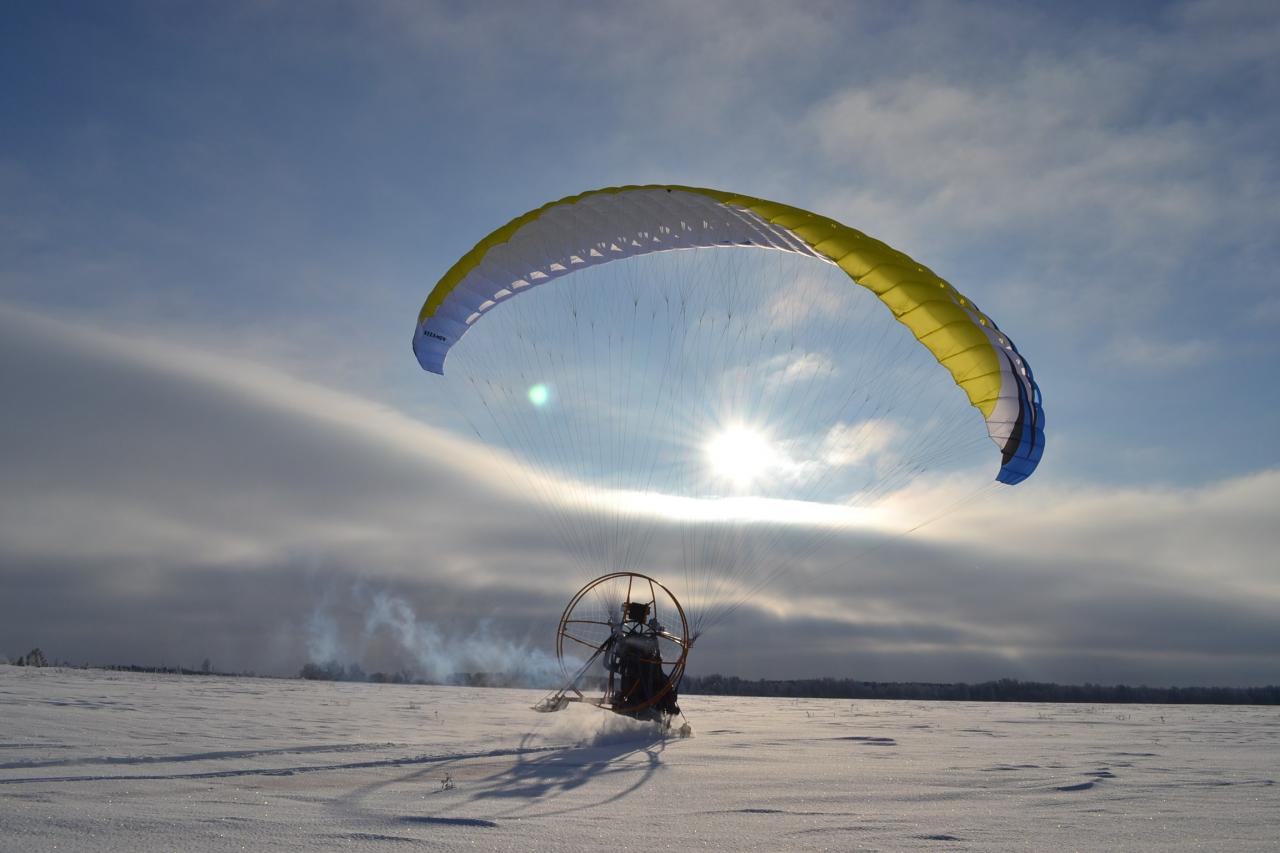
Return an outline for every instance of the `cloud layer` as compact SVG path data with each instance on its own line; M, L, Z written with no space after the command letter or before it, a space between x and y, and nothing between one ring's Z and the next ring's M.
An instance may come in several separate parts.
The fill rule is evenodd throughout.
M591 574L548 527L545 508L529 503L501 458L380 406L246 363L152 341L127 340L24 312L0 311L0 390L14 413L0 424L5 489L0 495L0 575L6 589L0 644L8 655L37 644L61 659L195 664L207 654L223 666L289 673L306 661L318 618L329 621L328 643L371 668L423 667L423 648L452 661L483 660L475 637L533 660L546 653L554 621L569 594ZM1280 472L1266 472L1200 489L1137 489L1109 492L1045 482L997 492L903 538L845 531L815 544L803 537L774 544L780 560L796 554L794 565L700 639L693 671L964 680L1011 675L1062 680L1262 683L1280 679L1280 632L1273 617L1280 593L1265 547L1280 499ZM894 500L947 503L946 486L923 486ZM675 529L659 528L652 559L679 554Z

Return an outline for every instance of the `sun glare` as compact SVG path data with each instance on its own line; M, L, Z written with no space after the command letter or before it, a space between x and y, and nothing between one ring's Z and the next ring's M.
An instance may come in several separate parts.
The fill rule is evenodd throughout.
M766 435L757 430L741 426L733 426L712 437L705 446L706 458L711 472L716 478L730 482L738 489L750 488L773 465L778 453L771 445Z

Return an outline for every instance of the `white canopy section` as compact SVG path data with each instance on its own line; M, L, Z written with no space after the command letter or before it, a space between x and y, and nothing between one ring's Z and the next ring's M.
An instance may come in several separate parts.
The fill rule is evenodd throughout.
M507 242L490 247L432 314L419 324L415 349L424 369L441 375L447 351L483 313L515 293L585 267L634 256L671 250L725 246L748 246L785 251L830 260L817 253L786 228L768 222L750 210L727 205L708 196L676 189L657 188L587 195L575 201L549 207L533 219L517 228Z

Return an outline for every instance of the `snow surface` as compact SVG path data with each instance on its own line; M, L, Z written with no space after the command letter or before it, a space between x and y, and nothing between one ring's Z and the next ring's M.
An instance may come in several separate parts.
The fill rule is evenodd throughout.
M584 850L1277 850L1280 838L1280 709L1255 707L1051 705L681 697L695 734L687 740L663 735L655 728L581 706L545 716L528 709L543 694L529 691L160 675L0 666L0 850Z

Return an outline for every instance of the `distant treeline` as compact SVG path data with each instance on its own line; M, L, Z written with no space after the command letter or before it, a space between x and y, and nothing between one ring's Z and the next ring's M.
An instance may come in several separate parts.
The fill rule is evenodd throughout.
M13 665L18 666L45 667L51 665L40 648L36 647L26 654L16 656L12 660Z
M384 683L413 683L408 673L403 671L390 675L380 672L369 674L357 663L350 663L345 666L335 660L323 664L311 662L304 665L299 673L299 677L306 680L345 681Z
M1280 705L1280 686L1250 687L1160 687L1092 684L1070 685L1004 679L974 684L958 683L872 682L831 678L784 680L751 680L715 674L706 676L684 676L680 692L688 694L800 698L882 699L994 702L1112 703L1267 705Z
M304 665L298 674L300 678L308 680L341 681L422 685L441 684L452 686L497 687L514 687L525 686L525 680L516 675L480 672L476 673L461 672L453 674L443 681L428 680L404 670L393 673L378 672L368 673L357 663L342 664L336 660L323 663L310 662Z
M255 678L259 677L270 678L277 678L281 676L260 675L254 671L223 672L205 668L195 669L178 666L146 666L129 664L127 665L111 665L91 666L85 665L79 668L90 668L111 671L195 676L242 677Z
M715 674L704 676L685 675L680 686L680 693L695 695L721 695L789 698L884 699L899 700L999 702L1267 705L1280 705L1280 685L1257 687L1161 687L1093 684L1073 685L1005 679L972 684L964 683L879 682L831 678L776 680L753 680ZM359 664L331 661L304 665L297 677L312 680L407 684L440 684L477 687L513 687L528 686L520 676L498 673L454 673L443 682L428 680L404 670L394 673L367 673ZM206 657L199 669L165 666L113 665L91 667L97 669L165 674L256 677L254 672L219 672ZM13 665L39 667L55 665L71 667L71 663L52 664L38 647L8 660Z
M36 648L27 653L10 658L0 657L0 662L22 667L53 667L86 669L159 674L227 676L258 677L254 671L234 672L223 672L216 670L208 658L204 659L199 669L194 669L178 666L148 666L133 664L117 664L91 665L87 662L77 665L65 660L61 661L48 660L40 648Z

